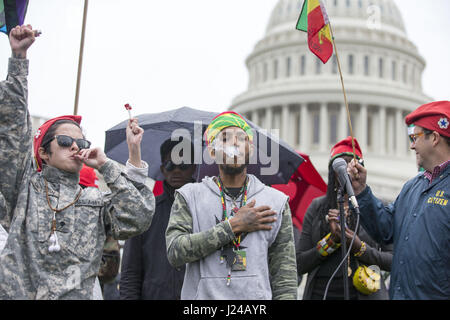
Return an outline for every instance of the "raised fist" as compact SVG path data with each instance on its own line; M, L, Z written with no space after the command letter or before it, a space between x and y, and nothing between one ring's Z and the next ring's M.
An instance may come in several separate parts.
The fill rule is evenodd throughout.
M10 32L9 36L10 44L12 52L12 57L22 59L26 58L26 54L28 49L33 43L35 40L35 34L32 29L31 25L24 25L20 26L15 26Z

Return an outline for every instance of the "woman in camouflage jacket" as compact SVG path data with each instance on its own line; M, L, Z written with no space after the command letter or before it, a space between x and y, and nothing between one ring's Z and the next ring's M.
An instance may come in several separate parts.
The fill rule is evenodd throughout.
M94 281L100 266L101 257L106 236L110 234L117 239L125 239L143 232L149 228L154 212L154 197L146 179L135 181L113 161L107 158L101 149L82 149L73 140L70 147L61 146L56 138L51 138L49 152L39 147L39 156L45 161L40 173L33 168L31 123L27 103L27 84L28 62L26 52L35 39L31 26L20 26L10 32L12 56L9 61L7 80L0 84L0 222L9 234L6 245L0 256L0 299L91 299ZM106 198L95 188L82 189L79 185L79 172L83 162L101 173L112 193ZM54 136L63 134L76 139L85 139L75 122L58 125ZM135 150L140 145L143 129L133 136Z

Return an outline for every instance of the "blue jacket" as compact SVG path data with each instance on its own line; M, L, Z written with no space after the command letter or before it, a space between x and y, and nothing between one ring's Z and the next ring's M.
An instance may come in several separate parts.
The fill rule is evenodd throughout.
M428 180L422 173L407 182L394 202L386 206L372 194L371 190L368 186L357 198L360 208L362 225L376 241L387 243L394 243L394 253L389 291L391 299L450 299L450 169L450 165L430 185Z

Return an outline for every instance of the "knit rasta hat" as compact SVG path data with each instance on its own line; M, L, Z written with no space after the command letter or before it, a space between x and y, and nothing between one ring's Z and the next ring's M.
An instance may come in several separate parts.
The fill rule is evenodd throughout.
M236 127L240 128L245 131L251 142L253 139L253 133L251 128L243 117L237 113L232 111L227 111L222 113L221 113L214 118L213 119L207 128L204 135L205 135L206 144L208 145L212 143L218 134L224 129L230 127Z

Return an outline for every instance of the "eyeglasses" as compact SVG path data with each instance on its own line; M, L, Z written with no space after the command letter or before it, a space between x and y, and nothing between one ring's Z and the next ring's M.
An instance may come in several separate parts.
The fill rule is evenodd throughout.
M75 139L69 136L65 135L56 135L48 141L43 144L42 146L44 146L51 142L52 140L56 139L59 146L67 148L67 147L71 147L74 141L75 141L77 145L80 150L85 149L89 149L91 144L91 142L85 139Z
M415 143L416 142L418 137L422 136L426 133L424 131L414 134L410 134L409 137L411 143Z
M169 171L169 172L174 170L177 166L180 170L184 171L189 169L190 167L191 169L192 164L187 164L183 163L179 164L176 164L170 160L167 160L162 164L165 169L165 170Z

